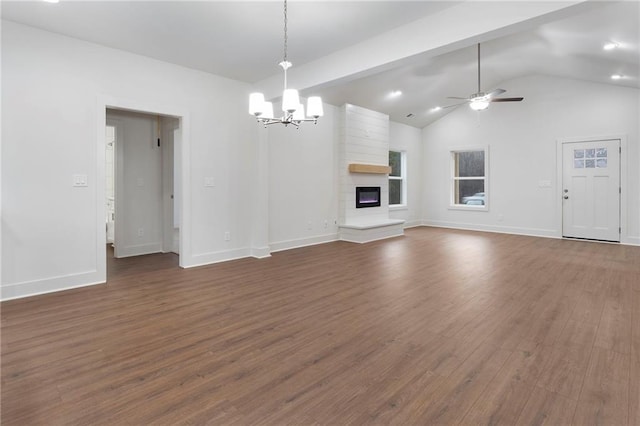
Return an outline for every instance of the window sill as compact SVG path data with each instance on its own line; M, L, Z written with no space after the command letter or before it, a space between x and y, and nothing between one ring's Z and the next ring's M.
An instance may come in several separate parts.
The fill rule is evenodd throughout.
M398 204L396 205L389 205L389 211L395 211L408 210L408 206L405 204Z
M451 205L447 208L450 210L454 210L473 211L477 211L488 212L489 210L488 206L484 205L485 206L457 205Z

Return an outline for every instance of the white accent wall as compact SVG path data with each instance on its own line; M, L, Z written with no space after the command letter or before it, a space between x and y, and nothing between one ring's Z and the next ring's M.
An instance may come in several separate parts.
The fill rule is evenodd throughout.
M384 174L349 173L348 165L352 163L380 165L388 165L389 137L389 119L387 115L354 105L347 104L341 107L339 171L340 182L339 203L339 224L346 224L364 220L389 220L388 197L388 177ZM356 208L355 191L356 186L371 187L381 186L381 207Z
M623 184L622 243L640 244L640 176L639 172L640 154L638 138L640 133L640 91L635 89L539 75L507 81L499 86L509 91L504 96L524 96L525 100L519 103L492 104L488 110L477 113L463 106L422 130L424 157L423 161L424 179L423 204L424 224L429 225L555 237L561 237L561 180L557 167L557 141L562 139L622 135L627 143L622 180ZM489 212L449 210L450 172L449 152L451 148L489 145ZM551 187L544 187L540 181L551 181Z
M190 210L183 219L191 223L188 237L191 244L181 254L181 261L188 266L247 256L250 252L252 181L255 165L252 160L258 133L255 123L246 112L250 85L10 22L2 21L2 298L7 299L101 282L105 280L104 259L99 254L99 234L104 235L104 194L100 192L98 143L99 99L104 96L140 105L165 106L169 109L184 111L188 116L186 133L190 139L181 142L187 146L189 169L184 171L184 196L190 199ZM72 187L72 175L87 175L87 187ZM203 184L208 177L214 178L215 185L207 187ZM225 232L230 232L230 241L224 241ZM98 220L101 215L103 223L99 229Z

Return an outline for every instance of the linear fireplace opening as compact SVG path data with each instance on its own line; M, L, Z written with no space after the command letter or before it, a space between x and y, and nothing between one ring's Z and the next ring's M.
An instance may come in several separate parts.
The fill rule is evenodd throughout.
M356 208L378 207L381 206L380 191L381 187L356 187Z

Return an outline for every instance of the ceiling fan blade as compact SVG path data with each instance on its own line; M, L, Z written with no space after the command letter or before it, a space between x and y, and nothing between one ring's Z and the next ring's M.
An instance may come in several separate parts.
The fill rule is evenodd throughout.
M442 107L442 109L444 109L456 107L458 106L467 104L469 102L461 102L463 103L459 103L455 104Z
M462 97L447 97L447 99L452 99L465 100L469 100L468 98Z
M494 97L506 92L506 90L498 88L487 94L486 96L490 97Z
M523 100L525 98L521 97L515 97L511 98L500 98L490 99L490 102L518 102Z

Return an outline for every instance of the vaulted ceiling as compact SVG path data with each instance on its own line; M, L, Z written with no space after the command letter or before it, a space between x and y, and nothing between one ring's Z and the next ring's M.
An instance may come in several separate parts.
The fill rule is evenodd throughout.
M476 43L482 42L482 87L486 92L498 86L508 90L509 80L531 74L545 74L640 88L640 1L572 1L547 3L523 0L517 2L405 1L312 1L290 0L288 7L289 59L295 64L290 73L292 82L306 94L318 94L331 104L351 103L389 114L392 120L420 127L426 126L451 109L433 112L431 108L454 103L447 96L468 96L477 90ZM283 13L281 1L61 1L57 5L36 1L2 1L2 18L88 41L246 82L275 93L281 86L281 73L277 64L282 59L283 39ZM603 44L616 41L618 49L604 51ZM612 81L611 74L620 74L624 78ZM391 91L401 91L403 95L391 97Z

